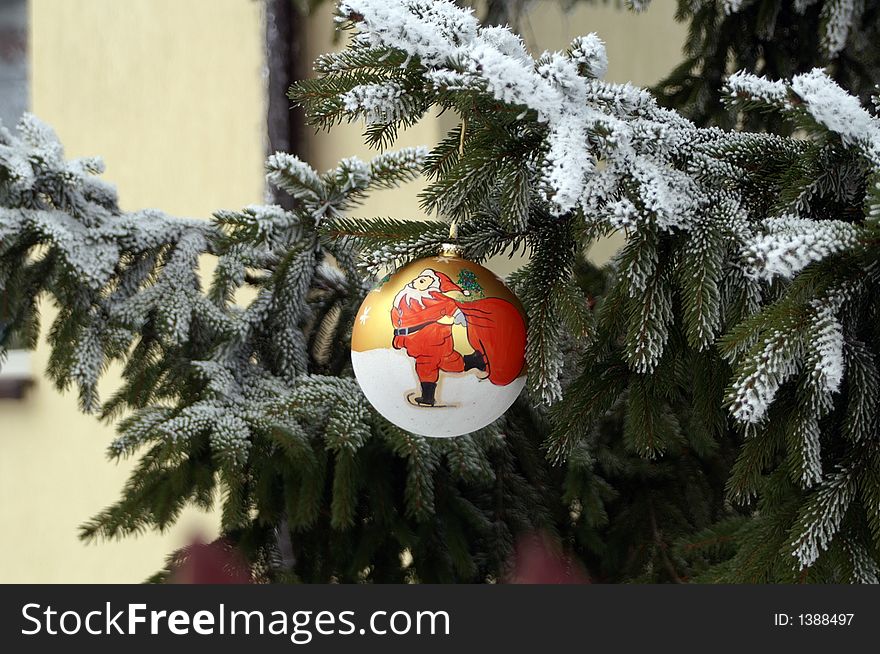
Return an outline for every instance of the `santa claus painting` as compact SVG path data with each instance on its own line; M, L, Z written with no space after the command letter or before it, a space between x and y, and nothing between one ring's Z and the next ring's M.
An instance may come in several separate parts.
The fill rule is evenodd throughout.
M455 375L470 374L499 386L506 386L519 377L523 371L526 333L524 321L518 309L506 299L491 297L475 297L473 292L458 285L445 273L427 267L404 286L393 299L390 318L393 327L392 348L406 352L413 361L419 388L407 394L407 402L420 407L445 407L437 391L441 375Z
M439 256L416 260L383 277L366 295L356 315L351 334L351 358L353 372L366 399L381 416L406 431L430 437L451 437L471 433L492 423L509 408L526 384L525 346L526 342L525 314L522 305L500 277L487 268L446 252Z

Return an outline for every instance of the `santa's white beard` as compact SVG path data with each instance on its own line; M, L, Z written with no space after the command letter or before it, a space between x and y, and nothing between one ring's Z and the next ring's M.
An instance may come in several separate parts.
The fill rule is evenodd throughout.
M431 293L439 290L439 285L429 287L423 291L420 291L410 284L408 284L395 296L394 303L395 307L401 307L401 301L405 301L407 306L411 306L412 300L418 302L421 307L425 308L424 300L432 297Z

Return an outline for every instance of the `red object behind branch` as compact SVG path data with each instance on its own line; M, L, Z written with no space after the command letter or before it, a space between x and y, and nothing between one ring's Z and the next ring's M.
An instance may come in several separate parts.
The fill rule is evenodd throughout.
M520 538L515 551L513 570L506 582L517 584L581 584L590 583L589 576L579 562L561 551L547 536L538 534Z
M253 583L249 567L244 559L225 538L207 544L197 540L191 545L185 548L179 553L182 560L170 579L173 583L190 584L242 584Z

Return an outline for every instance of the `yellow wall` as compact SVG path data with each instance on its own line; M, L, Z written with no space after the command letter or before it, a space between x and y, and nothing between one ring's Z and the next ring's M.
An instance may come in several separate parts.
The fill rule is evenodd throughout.
M233 208L263 200L264 119L265 115L261 9L259 0L30 0L30 28L32 111L55 127L70 156L101 154L107 162L106 179L117 183L123 208L157 207L174 214L207 218L217 207ZM0 523L6 531L0 545L0 582L139 582L161 566L165 554L186 541L193 530L211 536L217 519L188 511L178 528L166 535L150 534L116 543L83 546L76 538L77 526L116 497L130 467L107 464L103 452L113 435L112 429L78 413L73 394L60 395L42 377L24 402L0 401ZM609 45L609 79L646 84L657 80L677 62L684 31L672 22L673 0L655 0L649 13L639 16L604 7L582 7L566 17L552 1L537 2L524 29L532 50L564 48L573 35L597 30ZM372 154L362 145L361 126L353 125L311 139L308 159L321 170L344 156ZM403 190L380 192L357 211L357 215L419 217L416 182ZM330 8L323 8L308 29L310 59L331 47ZM431 118L405 133L399 145L434 144L450 124ZM45 370L48 351L43 346L33 355L36 370ZM501 260L494 268L506 273L513 265ZM604 258L612 246L602 246L597 258ZM108 379L103 388L112 392L113 379ZM53 312L44 306L47 322Z
M214 209L259 202L263 199L264 111L262 31L259 2L245 0L31 0L30 37L33 112L56 128L69 156L101 154L107 162L106 179L117 183L123 208L158 207L170 213L208 218ZM42 377L24 402L0 402L0 523L7 531L0 545L0 582L139 582L161 567L165 554L186 541L194 530L209 536L215 531L215 519L190 512L170 535L153 535L85 547L77 539L77 526L116 498L130 466L109 464L103 456L113 430L78 412L74 394L59 395ZM45 370L48 351L42 347L33 355L36 370ZM112 390L112 379L104 387Z

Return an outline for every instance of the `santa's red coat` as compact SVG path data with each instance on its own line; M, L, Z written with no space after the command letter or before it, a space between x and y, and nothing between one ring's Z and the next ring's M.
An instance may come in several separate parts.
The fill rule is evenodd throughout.
M409 328L425 325L409 335L394 336L393 344L394 349L406 349L407 353L416 360L416 372L421 382L436 382L441 370L448 372L463 372L464 364L461 355L453 349L452 326L438 323L441 318L454 315L459 308L467 320L467 334L471 346L486 357L488 378L494 384L507 385L517 378L523 370L526 333L524 320L514 304L499 298L488 298L461 303L438 291L433 291L426 297L408 302L404 298L390 311L394 328Z

